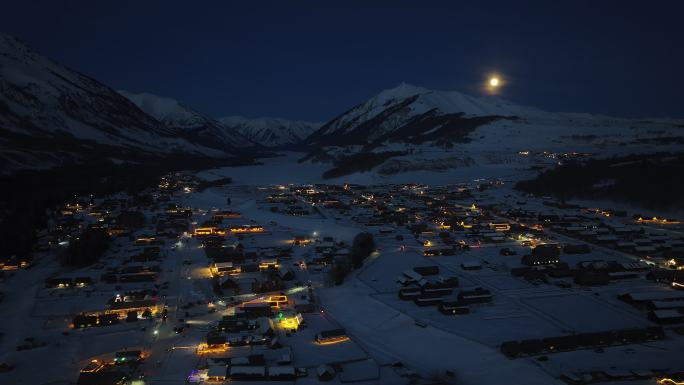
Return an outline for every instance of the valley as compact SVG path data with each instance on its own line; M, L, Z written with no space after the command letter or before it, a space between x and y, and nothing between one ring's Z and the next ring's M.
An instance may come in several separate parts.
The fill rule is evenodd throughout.
M592 43L578 37L574 51L562 36L549 35L557 54L524 62L501 56L511 74L484 68L496 61L486 48L448 47L461 39L450 30L417 39L440 15L418 18L376 31L389 9L373 10L372 28L343 17L344 26L324 25L309 9L271 21L257 17L266 7L194 17L192 8L138 4L132 14L145 16L142 34L123 19L124 2L109 13L69 4L41 23L53 26L49 34L71 33L85 40L111 15L120 15L104 32L117 34L112 44L51 42L39 45L46 55L15 37L0 31L0 312L0 384L55 385L295 384L418 385L540 384L684 385L684 185L684 119L675 105L678 76L651 81L676 66L674 44L666 45L667 63L649 67L650 82L634 78L637 61L622 60L606 74L597 69L613 58L576 63ZM625 46L650 61L654 51L640 39L658 29L652 25L605 52ZM516 46L515 33L527 13L505 13L518 23L488 47ZM556 83L539 85L557 70L545 68L554 59L569 67ZM376 44L362 55L347 36L359 33ZM584 106L590 111L618 111L616 115L558 111L554 106ZM447 57L463 50L475 51L457 65ZM536 50L526 44L515 55L533 57ZM428 88L406 83L402 79L427 80ZM603 21L622 9L611 9L596 19ZM547 110L511 101L536 101ZM307 27L289 39L287 28ZM613 30L590 37L603 42ZM635 84L628 94L618 79ZM104 63L96 52L111 49ZM482 34L468 30L460 35L476 38ZM600 84L581 95L587 82ZM532 35L554 29L550 22ZM89 22L68 20L83 13ZM653 111L676 117L647 117ZM203 39L185 38L204 30ZM452 17L442 27L457 28ZM52 43L65 46L54 55ZM256 17L246 29L241 21Z

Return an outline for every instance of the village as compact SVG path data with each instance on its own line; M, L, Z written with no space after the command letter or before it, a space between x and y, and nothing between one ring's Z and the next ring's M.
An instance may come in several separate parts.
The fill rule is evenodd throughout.
M504 181L495 178L442 186L414 184L329 184L253 186L231 184L229 178L208 183L191 173L179 172L163 176L158 185L134 195L78 196L51 211L48 228L41 232L33 256L2 256L0 278L1 332L0 383L78 385L221 383L443 384L500 383L506 373L519 376L528 384L583 384L628 381L634 384L680 384L684 376L684 227L677 219L650 213L591 207L517 193ZM486 370L491 364L501 368L496 373Z

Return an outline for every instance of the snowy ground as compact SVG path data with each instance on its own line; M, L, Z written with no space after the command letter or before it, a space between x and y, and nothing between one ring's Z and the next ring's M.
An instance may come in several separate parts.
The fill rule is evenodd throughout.
M314 370L320 364L338 362L348 365L347 378L357 372L360 384L400 384L409 382L389 365L399 361L425 379L449 379L447 373L453 373L457 384L511 384L556 384L562 372L602 370L614 367L628 369L651 368L663 362L673 368L672 356L684 347L683 338L669 331L667 340L655 343L608 348L601 352L589 349L553 354L545 363L532 358L508 359L497 350L503 341L562 335L572 332L611 330L652 325L642 312L616 299L624 290L654 290L662 286L645 280L628 280L597 288L561 288L551 284L534 285L510 274L510 268L519 267L524 248L513 242L483 246L449 256L424 258L421 247L403 229L397 228L392 235L375 237L378 250L362 268L350 275L340 287L324 287L324 275L313 271L297 271L297 280L314 282L322 311L304 316L310 326L290 336L282 335L283 345L293 351L294 365ZM0 327L0 360L15 363L15 371L0 375L0 383L43 385L74 382L79 369L92 358L105 356L123 348L144 347L152 353L142 370L152 383L181 384L200 361L193 351L209 327L226 309L213 314L201 306L193 308L192 327L179 335L173 332L173 321L166 324L140 323L62 333L75 313L96 308L116 289L111 285L98 284L91 293L43 289L44 279L62 270L52 254L30 269L17 272L0 284L7 298L2 305L6 311ZM358 232L374 231L348 217L338 217L332 211L322 210L320 215L299 217L269 211L261 202L266 193L260 187L281 184L335 183L347 182L363 184L413 182L444 184L466 182L481 178L499 178L511 181L526 174L510 164L468 167L441 172L418 172L385 177L369 172L327 181L319 179L329 165L297 164L298 153L286 153L284 157L264 159L264 165L208 170L198 174L206 180L231 176L234 183L178 197L179 203L197 210L193 221L208 219L212 209L231 209L243 215L235 224L260 224L267 228L266 234L246 236L241 240L248 248L280 245L297 235L330 237L349 243ZM433 307L421 307L398 298L396 278L405 270L424 265L438 265L442 275L459 277L460 288L484 287L492 291L493 302L472 306L470 315L444 316ZM206 275L207 260L195 239L179 243L165 242L162 281L169 281L168 298L173 320L185 317L178 306L184 303L216 299ZM352 339L339 345L320 346L311 342L318 331L344 326ZM477 194L476 201L511 202L522 199L512 191L508 182L502 188ZM632 257L596 246L590 258L624 262L632 261ZM47 346L20 352L14 350L27 336L46 341ZM126 254L128 246L121 242L103 261L103 265L114 264ZM590 257L582 255L564 255L562 259L572 265ZM464 270L460 264L465 261L481 262L482 270ZM301 246L288 263L298 261L311 250ZM503 245L519 252L517 256L502 256L497 252ZM94 267L80 270L97 277L103 270ZM377 373L379 380L361 379L360 373ZM318 383L312 374L296 383L301 384ZM36 362L50 362L44 370L35 371ZM543 207L539 201L530 200L527 207ZM416 319L426 322L426 328L415 325ZM396 240L395 234L405 234L406 240ZM341 383L340 376L331 383ZM557 239L568 240L554 233Z
M508 384L511 378L517 378L527 384L550 384L558 383L541 370L528 362L508 360L496 350L469 339L432 326L424 328L414 325L415 319L393 309L372 297L372 291L357 279L352 279L342 286L323 291L322 296L325 309L351 332L352 336L370 351L382 357L402 361L415 368L428 377L442 377L447 370L456 373L460 384Z
M490 164L454 168L443 171L414 171L391 175L383 175L373 172L357 173L337 178L324 180L321 175L333 166L328 163L313 163L309 162L297 163L298 159L302 158L305 154L296 152L284 152L282 157L266 158L260 159L261 165L238 167L229 167L205 171L197 175L209 179L216 179L227 176L232 177L234 185L260 185L264 186L282 184L303 184L326 183L335 184L344 183L371 184L394 183L420 183L441 185L468 182L480 178L489 178L520 179L525 176L531 176L530 172L521 169L521 165L512 163Z

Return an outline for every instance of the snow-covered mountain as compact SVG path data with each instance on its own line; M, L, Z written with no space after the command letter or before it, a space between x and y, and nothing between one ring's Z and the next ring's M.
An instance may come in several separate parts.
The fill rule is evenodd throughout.
M295 121L279 118L271 118L267 117L251 119L239 116L231 116L227 117L219 118L219 121L225 125L234 128L247 138L266 147L279 147L299 144L306 138L320 127L321 123L315 122L299 121Z
M427 169L442 169L479 164L500 164L519 160L519 153L533 153L580 152L603 156L624 153L670 151L681 151L684 140L684 122L668 119L635 120L587 114L546 112L533 108L518 105L496 97L476 97L453 91L436 91L403 83L399 86L384 91L329 121L304 141L310 152L305 159L335 163L337 167L353 169L352 165L366 162L364 170L372 169L389 173Z
M490 97L477 98L457 92L435 91L403 83L396 87L383 91L365 102L347 111L324 125L307 139L307 143L318 146L332 144L358 145L367 144L378 145L386 141L421 143L433 140L462 141L474 127L500 120L513 120L523 116L543 114L533 109L517 106L501 99Z
M127 98L148 114L169 128L176 129L193 135L200 142L212 143L220 142L235 148L246 148L258 146L269 147L280 147L298 144L322 125L318 123L299 121L292 121L280 118L256 118L252 119L239 116L232 116L215 119L207 116L195 110L172 98L159 96L149 93L136 93L120 90L119 93Z
M120 90L119 93L134 103L145 112L159 121L167 127L179 130L192 136L197 141L208 145L222 143L228 148L245 148L254 147L255 143L244 136L234 128L226 126L218 121L192 109L172 98L158 96L150 93L136 93Z
M41 56L13 37L0 33L0 159L3 165L3 172L26 168L47 168L57 165L82 161L87 158L110 158L118 160L138 160L163 157L179 154L196 156L225 157L233 150L223 145L209 145L200 143L179 129L163 125L115 91L96 80Z

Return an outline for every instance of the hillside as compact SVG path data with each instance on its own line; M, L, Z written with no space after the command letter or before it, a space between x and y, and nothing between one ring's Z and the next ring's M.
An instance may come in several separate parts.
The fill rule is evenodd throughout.
M476 165L509 164L525 167L556 162L565 158L584 157L595 157L667 151L680 151L684 138L684 122L669 119L635 120L586 114L545 112L537 109L518 105L496 97L476 97L453 91L436 91L401 83L398 87L386 90L329 121L305 140L308 153L301 161L323 162L332 163L333 170L344 166L347 173L370 170L382 174L388 174L424 170L439 170ZM363 158L374 159L374 165L356 163L362 153L389 154ZM350 162L357 164L353 169L348 167Z
M181 130L161 124L118 93L96 80L44 57L9 35L0 34L0 159L4 166L2 172L8 173L21 169L43 169L61 165L81 163L93 158L138 162L177 155L205 157L225 157L231 154L231 149L224 146L212 146L198 142L190 135L185 135Z
M148 93L133 93L122 90L118 92L131 101L142 110L170 129L176 130L187 136L191 136L197 141L208 146L222 145L227 149L231 148L242 149L258 145L244 136L234 128L223 124L217 120L209 117L187 106L172 98L163 97Z

